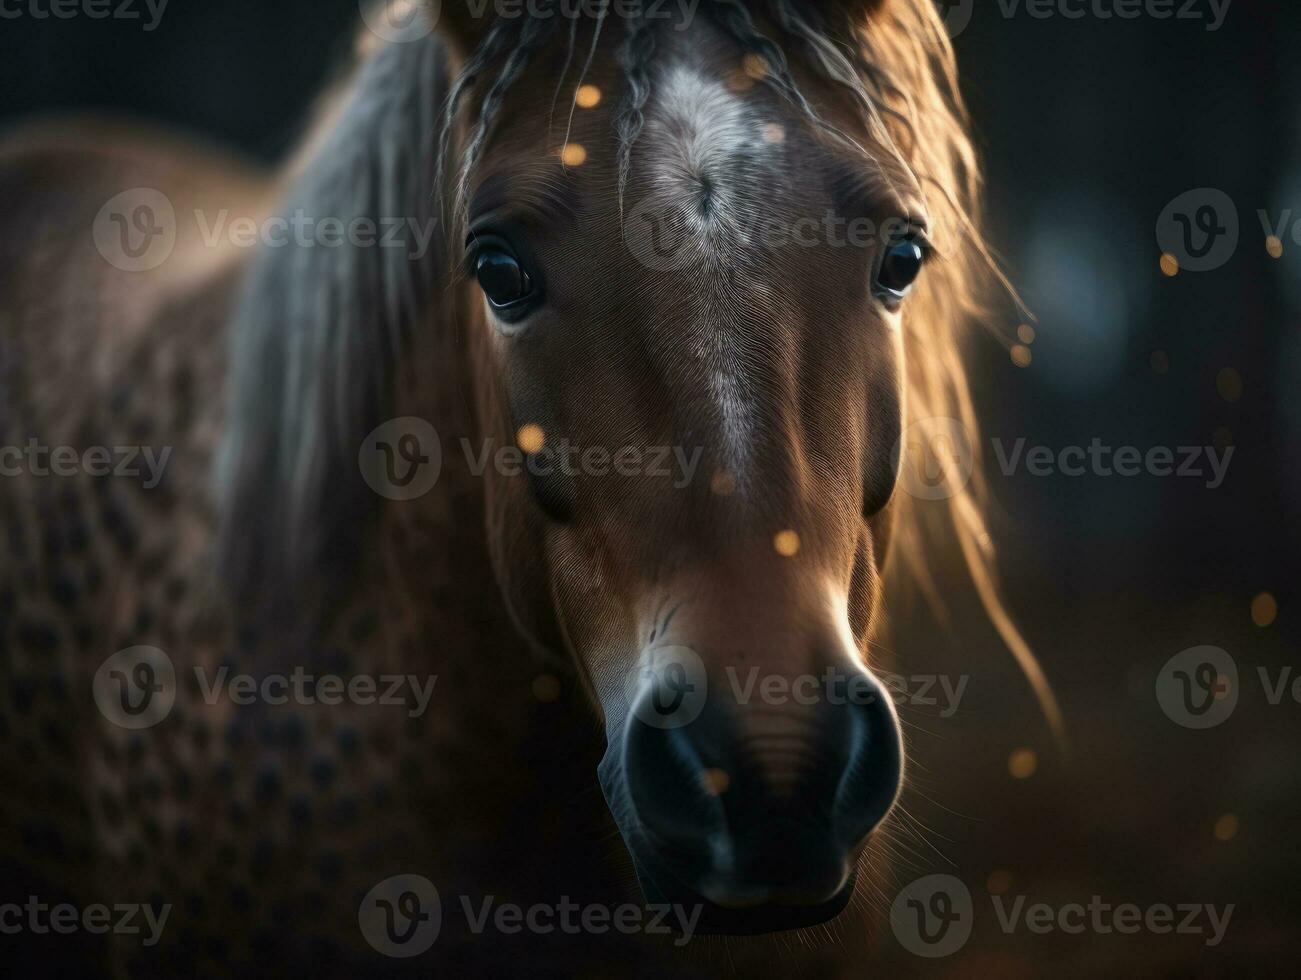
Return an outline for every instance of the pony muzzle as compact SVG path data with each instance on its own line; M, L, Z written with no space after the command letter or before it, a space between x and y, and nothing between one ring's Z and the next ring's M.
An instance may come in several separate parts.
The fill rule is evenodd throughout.
M765 696L736 669L710 672L707 694L689 670L670 668L647 673L630 695L627 715L613 730L600 770L602 788L633 859L647 901L702 906L701 928L712 933L741 934L795 928L825 921L840 913L852 894L859 858L868 835L886 816L898 794L902 771L901 734L891 701L880 682L846 657L818 673L818 685L794 684L808 675L784 678L788 684L764 682ZM797 691L799 695L775 697L773 691Z

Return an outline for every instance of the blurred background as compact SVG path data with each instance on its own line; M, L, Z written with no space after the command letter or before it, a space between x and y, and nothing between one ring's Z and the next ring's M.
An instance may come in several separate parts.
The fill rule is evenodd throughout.
M1114 16L1117 0L1067 0L1062 4L947 2L987 177L989 233L1036 321L1004 304L995 327L1018 335L1015 347L977 336L970 352L1006 595L1064 705L1070 746L1056 748L1028 690L956 568L940 570L951 613L947 629L921 605L896 608L892 644L900 672L968 681L956 710L916 703L901 705L915 753L901 884L931 872L957 876L974 896L974 931L962 950L946 959L919 960L884 933L880 969L943 976L1135 975L1181 977L1279 974L1296 939L1301 851L1292 836L1301 812L1301 707L1289 687L1297 662L1297 510L1301 500L1301 219L1301 6L1267 0L1193 1L1182 16L1152 16L1187 3L1146 5L1131 19ZM270 166L295 145L308 104L344 61L359 23L356 0L177 2L166 5L155 27L143 2L140 21L10 17L0 24L0 127L43 114L90 110L132 116L225 143ZM1211 948L1205 935L1003 933L990 896L1037 901L1235 905L1223 942ZM1105 448L1212 447L1229 462L1217 487L1205 450L1196 463L1202 475L1033 475L1024 463L1005 475L998 453L1089 446L1096 438ZM1238 670L1237 703L1229 718L1202 731L1184 727L1157 703L1165 665L1179 652L1206 644L1226 650Z

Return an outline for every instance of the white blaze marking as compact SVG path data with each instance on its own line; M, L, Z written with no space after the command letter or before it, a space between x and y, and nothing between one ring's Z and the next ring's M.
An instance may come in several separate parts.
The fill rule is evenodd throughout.
M667 71L648 117L642 142L651 162L651 193L667 208L682 208L701 261L683 272L692 279L693 352L710 370L711 393L721 418L727 467L744 489L748 451L754 435L754 396L746 380L735 313L744 304L758 308L771 293L765 285L751 279L739 287L731 279L747 236L757 231L753 223L763 216L744 206L743 183L765 161L776 161L782 143L771 138L772 128L749 104L719 80L705 76L692 67L677 65Z

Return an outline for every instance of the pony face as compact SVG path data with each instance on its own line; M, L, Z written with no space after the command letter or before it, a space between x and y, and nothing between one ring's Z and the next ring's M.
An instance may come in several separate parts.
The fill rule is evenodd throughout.
M517 619L542 638L563 637L604 720L608 745L599 778L649 899L703 904L706 926L731 933L823 922L848 902L864 840L887 813L900 787L902 755L897 719L865 656L889 537L903 413L903 318L930 256L929 221L918 184L891 148L877 142L848 89L749 52L726 27L700 23L687 32L655 31L653 56L637 67L594 58L578 92L550 111L560 67L539 56L516 80L464 181L464 298L479 358L481 413L494 437L514 441L528 460L520 473L489 472L487 489L498 571ZM632 128L622 92L637 89ZM817 93L820 112L812 113L797 92Z

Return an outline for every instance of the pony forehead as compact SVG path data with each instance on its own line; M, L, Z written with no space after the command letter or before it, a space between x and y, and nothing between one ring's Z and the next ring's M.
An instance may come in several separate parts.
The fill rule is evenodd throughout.
M665 71L653 95L639 149L646 155L646 174L662 191L706 194L733 184L747 173L761 169L772 177L781 176L785 128L758 107L727 87L720 79L709 77L693 66L674 64Z

